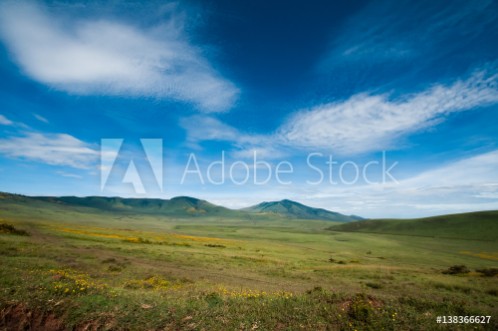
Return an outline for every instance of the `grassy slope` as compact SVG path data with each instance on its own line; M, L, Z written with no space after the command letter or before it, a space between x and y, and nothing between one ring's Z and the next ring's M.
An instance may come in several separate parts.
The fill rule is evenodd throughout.
M447 215L417 219L403 220L387 219L389 220L368 220L334 226L330 227L330 230L337 231L343 231L373 233L397 234L445 238L456 238L478 240L498 240L498 211L483 211L470 213Z
M23 310L42 311L67 326L99 326L105 329L190 329L195 330L258 329L269 330L282 329L403 330L440 330L434 321L436 315L497 315L496 300L497 278L484 278L473 272L464 276L445 275L440 272L453 264L464 264L473 270L497 266L498 250L496 242L360 233L346 233L325 231L330 222L306 220L287 220L277 217L246 219L218 217L187 218L150 214L142 215L100 211L85 207L75 207L38 201L15 201L0 198L0 221L28 231L32 236L0 235L0 308L11 317L21 304ZM497 324L487 325L464 325L460 329L494 329Z

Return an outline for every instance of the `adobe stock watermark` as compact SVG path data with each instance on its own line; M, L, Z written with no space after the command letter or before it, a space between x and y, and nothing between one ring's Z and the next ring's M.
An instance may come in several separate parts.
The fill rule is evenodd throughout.
M288 160L283 160L271 163L259 157L255 150L251 159L227 161L224 150L222 151L219 160L212 161L204 167L205 172L200 165L194 152L190 154L182 175L180 184L184 184L187 178L196 180L201 184L222 185L226 184L243 185L249 184L256 185L265 185L273 182L282 185L293 185L292 175L296 175L294 163ZM383 151L380 160L371 160L363 164L350 160L340 162L335 160L333 156L317 152L309 153L302 161L310 172L306 175L316 179L306 178L304 182L308 185L321 185L325 184L336 185L354 185L360 182L367 184L384 184L388 182L398 183L392 172L399 162L388 162L387 153ZM301 178L304 176L296 176Z
M397 161L388 161L387 153L383 152L379 158L359 163L352 160L337 160L331 155L316 152L286 160L268 160L261 157L254 151L252 157L241 159L228 158L226 151L221 151L218 158L209 162L201 162L195 153L190 153L184 164L176 165L175 169L178 173L167 173L171 175L168 182L174 185L234 185L238 186L249 185L263 186L276 184L285 186L297 183L301 185L315 186L322 185L345 185L398 183L392 171L398 165ZM156 190L163 191L164 181L164 168L163 139L139 139L139 148L134 144L133 153L126 152L127 142L123 139L101 139L101 191L105 190L109 184L110 178L113 178L113 186L126 185L138 194L145 194L152 185Z

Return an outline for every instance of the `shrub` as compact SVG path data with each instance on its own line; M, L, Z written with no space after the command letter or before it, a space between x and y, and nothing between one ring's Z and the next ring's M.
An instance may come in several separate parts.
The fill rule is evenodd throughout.
M477 269L476 271L482 274L482 276L487 277L493 277L497 275L498 275L498 268L485 268L481 269Z
M117 263L117 260L114 258L109 258L102 260L102 263Z
M0 233L12 234L14 235L27 236L30 234L24 230L21 230L14 227L13 225L5 223L0 223Z
M217 248L225 248L226 246L218 244L205 244L204 246L208 247Z
M355 320L362 322L369 322L372 318L374 314L374 310L372 306L368 301L368 299L361 295L357 295L351 302L348 309L348 313L349 317Z
M322 287L320 286L315 286L314 288L306 291L307 294L318 293L323 293L324 291Z
M125 242L131 243L144 244L152 244L152 242L150 240L139 237L133 237L131 238L127 238L122 240Z
M383 287L382 285L377 283L373 283L369 282L369 283L364 284L368 287L375 289L379 289Z
M470 270L464 265L454 265L445 270L441 273L446 274L454 275L461 274L465 274L470 272Z
M162 245L176 246L187 247L192 247L192 245L188 243L182 242L178 243L174 242L172 243L164 242L159 243Z
M120 266L116 265L110 265L108 268L109 271L114 272L118 272L122 271L122 268Z

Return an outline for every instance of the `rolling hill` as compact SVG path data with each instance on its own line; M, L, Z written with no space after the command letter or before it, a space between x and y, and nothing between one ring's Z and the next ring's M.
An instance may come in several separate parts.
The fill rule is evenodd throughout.
M341 222L348 222L360 220L363 218L353 215L349 216L327 210L320 208L313 208L291 200L284 199L280 201L267 202L263 202L257 205L242 209L244 211L255 213L266 213L275 214L290 218L325 220Z
M479 212L446 215L415 219L388 219L366 220L359 222L354 222L332 226L328 228L331 231L376 233L406 235L432 237L498 241L498 211L484 211Z
M229 215L235 213L235 211L219 206L210 203L204 200L185 196L176 197L169 199L130 198L110 197L101 197L97 196L81 197L67 196L69 197L31 197L35 200L60 204L68 206L74 206L94 208L107 211L124 212L130 212L142 214L154 214L179 216L184 215L193 216L210 215L208 216L221 215Z
M80 210L85 209L92 209L98 212L109 212L135 214L172 216L184 217L203 216L238 216L240 212L212 204L204 200L183 196L170 199L154 199L107 197L94 196L84 197L67 196L61 197L57 197L37 196L33 197L4 193L0 193L0 209L14 205L23 207L53 209L55 210L60 208Z
M264 202L256 206L238 210L234 210L213 204L207 201L191 197L183 196L166 199L131 198L91 196L87 197L66 196L60 197L36 196L32 197L5 193L0 193L0 210L10 204L20 207L55 209L59 208L72 209L92 209L97 212L106 212L181 217L213 217L247 219L253 220L270 218L279 219L292 219L319 220L343 222L355 221L362 218L354 216L348 216L322 209L309 207L293 201L287 200L276 202Z

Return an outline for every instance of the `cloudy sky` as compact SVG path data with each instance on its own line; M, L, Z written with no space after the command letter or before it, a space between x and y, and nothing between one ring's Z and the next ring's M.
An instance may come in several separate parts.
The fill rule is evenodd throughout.
M0 190L31 195L99 195L151 197L193 196L236 209L267 200L293 199L309 205L367 217L409 217L498 208L498 3L494 1L347 1L188 1L172 2L100 1L0 1Z

